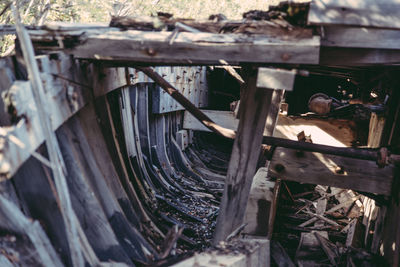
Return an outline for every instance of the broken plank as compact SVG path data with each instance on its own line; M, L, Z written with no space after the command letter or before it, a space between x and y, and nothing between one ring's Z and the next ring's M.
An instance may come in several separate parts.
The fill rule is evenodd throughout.
M270 171L271 176L286 180L290 180L304 183L325 185L385 195L390 195L392 184L394 167L390 166L383 168L379 168L374 162L329 155L313 152L308 152L298 153L294 150L283 148L277 148L272 159Z
M329 240L322 236L317 232L314 232L314 234L324 251L328 257L332 265L337 266L336 259L338 256L336 252L336 248Z
M324 221L330 224L335 226L339 226L339 224L334 221L327 218L322 215L314 213L307 211L302 211L304 212L319 219Z
M86 30L84 36L77 37L83 32L81 31L64 33L68 35L75 35L79 40L68 52L79 58L103 60L107 61L131 63L171 64L198 65L207 64L220 65L221 58L233 65L241 62L268 63L290 63L317 64L319 60L319 51L320 41L318 36L299 38L288 34L284 36L278 35L274 36L260 35L224 34L183 32L178 34L171 46L169 40L171 32L147 32L132 30L123 31L119 29L111 28L103 30ZM39 46L46 41L52 42L56 35L62 38L63 32L52 32L37 34L31 31L31 37L39 50L50 46ZM57 46L52 49L59 49Z
M278 266L287 267L295 267L294 263L293 262L285 250L279 242L277 241L272 240L271 242L271 246L270 250L271 252L271 256L275 262Z
M234 112L230 111L205 110L202 110L202 112L212 119L216 123L221 126L236 131L239 123L239 120L235 118ZM211 131L205 126L188 111L185 111L184 115L183 128L186 129L201 131Z
M364 227L359 219L354 219L350 224L350 226L348 230L347 229L346 247L360 248L363 247L363 240L365 227Z

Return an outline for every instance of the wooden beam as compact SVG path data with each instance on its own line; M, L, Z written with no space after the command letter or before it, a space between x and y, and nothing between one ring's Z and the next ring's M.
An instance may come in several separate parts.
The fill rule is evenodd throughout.
M325 25L351 25L386 28L393 28L400 29L400 5L398 1L394 0L381 1L377 0L353 1L320 0L314 0L311 4L308 16L308 21L310 24Z
M375 148L381 147L380 146L386 120L386 118L385 117L376 113L372 112L371 114L369 126L368 143L368 147Z
M36 49L40 50L53 49L57 50L64 49L64 47L58 47L55 41L64 36L68 36L76 40L73 47L65 50L79 58L119 62L162 64L200 65L205 64L220 65L221 59L233 64L243 62L266 63L290 63L317 64L319 60L319 52L320 40L319 36L305 37L290 36L290 32L280 35L255 35L233 34L198 33L183 32L178 34L174 40L174 45L170 45L171 32L155 32L130 30L126 31L114 28L99 30L84 30L84 36L82 30L66 32L48 31L31 31L31 37L36 44Z
M17 126L4 128L1 129L8 136L5 140L7 144L2 152L6 156L0 160L0 165L8 165L4 172L0 173L0 176L8 178L12 176L23 162L25 162L41 143L45 140L40 118L36 111L35 104L33 97L33 88L29 82L21 81L15 81L8 91L7 96L10 99L18 117L22 117ZM46 101L46 108L51 114L52 121L51 126L52 131L56 129L69 118L87 103L88 99L87 88L72 83L68 83L61 79L55 79L48 73L41 73L41 80L45 86L43 97ZM51 63L47 57L40 57L40 63L43 68L60 68L60 72L66 71L68 68L76 70L74 67L74 63L65 58L60 61L52 61ZM67 87L68 92L61 93Z
M248 68L245 87L241 101L240 118L239 124L230 160L225 184L223 197L221 203L213 242L217 245L219 241L225 240L226 237L236 229L243 224L244 217L250 190L258 158L260 152L263 133L269 108L271 104L273 90L258 89L256 86L257 76L257 70Z
M340 48L332 47L321 47L320 58L319 65L338 66L355 66L374 65L378 64L385 65L391 65L395 64L397 65L400 61L400 49L378 49L356 48L338 47Z
M285 180L290 180L305 183L327 185L341 188L350 189L390 196L391 195L394 166L388 166L384 168L379 168L374 162L329 155L312 152L298 152L295 150L284 148L276 148L273 158L271 162L270 175Z
M17 35L19 39L28 73L28 77L32 88L31 92L34 100L37 116L39 120L39 126L37 129L42 131L46 144L48 154L52 167L53 176L65 225L72 262L73 266L84 266L84 261L78 238L77 227L74 218L74 212L72 206L69 192L65 177L66 173L63 157L61 155L59 145L52 127L53 127L49 111L44 108L46 100L44 97L44 89L34 51L32 43L26 30L22 24L19 15L18 7L12 4L11 7L16 25Z
M244 222L246 225L243 232L247 234L259 236L267 236L269 233L268 224L270 217L271 212L270 212L273 208L274 192L275 182L268 179L267 175L268 173L268 168L259 168L257 172L254 176L248 201L246 209Z
M257 87L262 88L281 90L292 91L296 74L296 70L292 71L282 69L266 68L259 68L258 70Z
M396 41L400 38L400 30L386 29L378 29L362 27L340 26L323 26L323 36L321 40L321 46L330 47L364 48L379 49L399 49L399 46Z

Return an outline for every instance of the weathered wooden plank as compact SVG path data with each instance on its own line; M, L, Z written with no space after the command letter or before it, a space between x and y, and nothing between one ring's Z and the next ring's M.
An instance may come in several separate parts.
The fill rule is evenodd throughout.
M258 70L257 87L270 89L292 91L296 74L296 71L291 71L282 69L264 68L259 68Z
M39 260L43 265L60 266L64 266L60 260L55 250L51 244L46 234L42 228L38 221L30 221L20 210L15 204L6 199L2 196L0 196L0 224L1 228L18 233L23 235L27 235L29 239L33 245L36 249L37 256Z
M29 82L19 81L15 81L7 93L7 97L14 108L17 116L26 118L21 120L17 126L13 127L4 128L7 134L23 142L13 142L11 138L6 139L7 145L4 154L8 156L3 159L9 164L7 172L1 174L8 177L13 175L21 164L27 159L44 140L44 136L39 116L36 111L36 107L32 92L32 88ZM86 88L73 83L66 84L64 80L54 78L48 73L41 73L41 77L44 85L44 94L43 98L47 101L45 107L47 112L51 114L51 125L52 131L56 129L66 120L87 103L88 97ZM41 68L49 68L54 64L63 66L55 70L61 74L68 69L72 72L77 71L75 62L69 58L63 57L58 63L46 61L40 57ZM67 93L71 98L65 96ZM68 93L64 91L67 88Z
M382 136L386 120L384 116L376 114L377 113L372 112L371 114L369 126L368 143L368 147L375 148L376 148L380 147L381 143Z
M60 53L55 57L40 56L36 58L41 71L40 75L44 86L44 97L46 100L46 109L51 115L52 125L52 130L56 129L89 102L91 87L95 88L93 91L95 96L101 96L121 87L126 86L128 82L126 75L133 75L130 81L134 84L146 82L153 82L146 75L133 69L117 68L104 68L100 65L91 66L85 63L78 63L78 60L72 58L64 54ZM17 126L2 128L6 136L4 149L1 153L0 162L0 176L7 177L11 177L16 171L30 156L35 150L44 140L44 136L40 125L40 121L37 113L35 107L32 94L32 88L29 82L21 81L15 81L7 92L6 96L8 105L12 105L15 110L15 116L23 118L19 122ZM185 67L160 67L155 69L162 74L168 70L172 72L179 70L184 73ZM174 78L174 74L166 78Z
M112 160L121 183L127 194L136 213L142 221L150 221L149 217L141 204L140 200L132 184L129 179L129 175L125 161L123 158L119 142L115 137L117 135L116 130L112 121L110 109L110 105L107 100L106 96L101 96L96 99L95 104L96 113L100 120L100 127L102 131L110 156Z
M386 195L391 195L394 166L388 166L384 168L379 168L375 162L329 155L312 152L304 152L300 153L294 150L283 148L277 148L272 159L270 171L271 176L286 180L290 180L305 183L326 185L355 190Z
M245 253L241 253L235 254L228 252L219 253L216 251L197 253L193 256L171 266L176 267L203 266L201 265L210 266L215 266L238 267L249 267L270 266L270 242L268 239L246 238L240 240L244 247L250 248Z
M71 143L71 148L74 153L76 159L81 166L82 176L89 185L99 202L104 211L119 242L130 257L142 261L146 261L146 253L156 255L156 253L137 230L131 226L122 212L122 210L113 194L106 184L93 155L81 128L81 123L74 117L69 120L66 124L68 128L65 130L73 138L80 141Z
M400 37L400 30L378 29L362 27L340 26L324 26L323 31L323 35L321 39L321 46L330 47L364 48L381 49L399 49L400 47L397 41Z
M102 174L108 187L113 193L130 222L137 227L139 227L139 220L133 210L133 208L129 200L128 196L121 183L115 166L114 167L113 161L110 161L111 155L107 148L107 146L98 123L93 104L89 104L80 111L77 115L81 123L82 129L84 132L91 151L97 163L99 170Z
M65 176L64 162L60 152L60 148L54 132L51 117L51 113L45 109L44 87L40 75L39 67L36 60L32 43L26 30L22 24L19 15L18 6L12 4L11 7L16 25L17 34L28 73L29 81L32 88L31 92L33 97L36 108L36 113L39 120L38 129L40 129L46 142L46 146L49 159L52 169L55 187L59 198L59 203L62 213L65 225L72 262L73 266L84 266L84 260L79 245L76 224L74 218L74 212L72 208L70 196Z
M268 224L272 207L274 187L275 187L275 182L268 180L267 173L268 175L268 168L259 168L253 179L253 184L252 182L249 198L246 209L244 223L248 224L244 229L244 233L252 235L265 236L269 233Z
M269 181L267 177L268 173L269 161L261 163L267 168L259 168L253 180L250 194L245 213L245 222L248 223L244 229L244 233L260 236L268 236L269 238L272 236L273 226L277 205L277 198L276 194L279 189L280 182L275 182ZM277 122L280 104L285 90L274 90L271 97L271 101L268 112L263 135L273 136Z
M319 64L323 65L334 66L355 66L374 65L378 64L385 65L389 65L398 64L400 61L400 51L393 49L378 49L356 48L347 48L325 47L321 47L320 56L320 60Z
M260 89L256 87L257 75L257 70L248 68L244 93L241 100L240 119L238 129L235 139L230 160L222 199L213 242L216 244L220 241L225 239L229 234L242 225L249 194L260 150L266 119L272 99L273 90Z
M335 146L340 147L350 146L355 139L354 122L346 120L336 119L330 119L308 118L292 116L278 116L279 106L277 105L275 115L269 114L264 131L264 135L272 135L281 138L285 138L293 140L297 140L297 134L304 129L306 135L311 135L315 144L324 144L329 143ZM226 111L202 110L206 115L219 125L232 130L236 130L239 120L235 117L234 112ZM183 128L185 129L199 131L209 131L203 124L187 111L184 114ZM278 90L274 92L273 98L277 94L283 94L283 90ZM276 116L278 117L275 128L272 120L276 120ZM280 101L273 101L279 103Z
M146 32L130 30L124 31L110 28L105 30L87 30L80 43L68 51L79 58L95 59L107 61L109 60L123 62L161 64L181 64L190 65L213 64L220 65L220 58L232 64L236 64L240 62L275 63L291 63L316 64L319 60L319 37L303 38L288 35L284 36L276 35L272 36L260 35L224 34L183 32L178 34L171 46L169 42L170 32ZM44 37L40 34L35 36L35 32L31 32L31 38L38 43L37 49L41 49L40 44L44 39L53 40L53 32Z
M131 265L131 261L119 243L109 223L101 205L96 197L94 192L89 186L84 176L86 174L81 163L77 157L78 156L72 144L74 136L69 131L67 125L63 125L57 132L57 136L59 140L62 155L65 160L66 167L68 172L68 186L71 196L71 200L75 213L81 224L89 242L99 259L107 261L110 260L126 262Z
M13 69L11 58L9 57L10 58L6 58L0 59L0 93L1 93L9 89L15 79L15 76L12 69ZM6 106L3 100L4 99L0 99L0 126L9 126L11 123L10 117L11 117L7 112Z
M400 2L396 0L379 1L379 0L352 1L320 0L316 0L311 3L308 19L308 22L312 24L322 25L327 24L351 25L388 28L400 28Z
M234 112L230 111L207 110L202 110L202 112L212 119L216 123L221 126L236 131L239 123L239 120L235 118ZM184 115L183 128L186 129L201 131L207 131L212 132L205 126L188 111L185 111Z
M68 241L65 229L65 225L58 202L58 198L54 189L54 183L51 176L50 171L34 158L30 157L21 167L14 176L12 180L18 193L21 205L26 209L25 212L32 218L40 221L43 227L45 228L51 242L59 254L62 261L67 265L72 264L70 257L69 250Z

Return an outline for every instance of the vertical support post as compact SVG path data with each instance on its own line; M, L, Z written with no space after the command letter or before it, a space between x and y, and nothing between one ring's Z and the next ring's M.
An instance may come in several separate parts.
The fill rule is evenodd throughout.
M242 69L246 72L246 82L244 85L239 114L240 114L240 120L228 168L223 197L220 207L219 215L217 219L217 224L213 242L217 245L219 241L225 240L228 235L238 228L242 226L251 185L256 169L257 162L262 144L263 132L266 122L267 115L271 104L273 90L268 90L257 88L256 84L257 80L257 69L247 67Z

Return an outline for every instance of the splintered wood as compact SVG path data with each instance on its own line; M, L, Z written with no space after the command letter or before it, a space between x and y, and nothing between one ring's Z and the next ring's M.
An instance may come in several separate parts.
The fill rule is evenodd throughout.
M291 259L299 266L327 264L334 266L346 266L350 261L359 266L369 263L372 256L376 251L376 244L382 241L372 240L372 234L377 228L371 229L372 225L381 224L377 209L375 209L376 201L359 194L354 191L318 185L314 187L313 191L306 194L299 193L289 196L290 191L295 191L309 190L310 186L290 182L286 193L282 190L281 201L278 211L273 238L283 246L272 243L271 254L276 263L280 263L276 260ZM383 263L382 259L378 257L377 261ZM375 238L382 238L378 234ZM361 255L365 257L360 259Z

